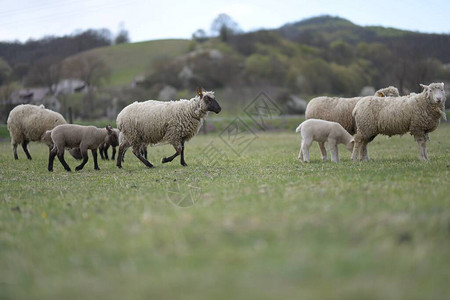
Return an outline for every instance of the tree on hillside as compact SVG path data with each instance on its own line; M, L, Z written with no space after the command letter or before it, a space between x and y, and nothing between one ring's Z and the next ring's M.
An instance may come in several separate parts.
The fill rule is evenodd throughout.
M119 24L119 31L116 37L115 38L114 43L117 44L129 43L130 41L129 34L128 30L125 29L123 22Z
M65 62L64 67L66 77L76 78L84 81L86 85L89 91L93 86L99 86L105 80L109 78L111 72L109 68L103 60L99 57L93 54L88 54L84 55L80 55Z
M234 35L234 34L242 32L242 30L238 24L238 23L233 20L229 15L222 13L217 16L213 21L211 27L211 32L213 36L219 36L221 40L225 42L226 41L228 40L230 36Z
M53 95L55 92L55 87L62 78L62 66L61 61L56 57L52 56L48 56L41 59L34 64L31 68L27 76L26 81L26 86L34 86L32 85L43 86L48 87L50 91Z
M196 41L201 42L205 41L207 39L207 35L205 30L201 29L197 29L192 35L192 39Z
M7 62L5 61L0 57L0 86L7 82L9 80L11 73L11 69Z

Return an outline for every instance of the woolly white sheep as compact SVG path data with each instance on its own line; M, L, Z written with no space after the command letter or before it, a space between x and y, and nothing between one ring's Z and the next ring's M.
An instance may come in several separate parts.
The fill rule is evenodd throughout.
M309 149L313 141L317 141L321 152L323 161L327 161L327 154L325 146L325 142L328 142L331 155L331 160L334 162L339 162L338 144L344 144L349 151L352 152L354 144L354 139L339 123L316 119L310 119L303 122L297 127L296 132L300 132L302 139L301 146L298 158L304 162L309 162Z
M356 133L355 123L352 116L352 112L357 102L364 97L343 98L323 96L314 98L309 102L305 112L305 119L321 119L336 122L340 124L352 135ZM400 95L397 88L390 86L374 92L376 97L396 97Z
M28 143L31 141L44 142L51 148L51 140L49 145L49 139L45 137L45 132L52 129L58 125L65 124L67 123L61 114L45 108L43 104L39 106L27 104L19 105L12 109L7 120L7 127L11 136L11 144L13 149L14 157L17 161L18 157L17 152L17 145L21 144L24 152L30 161L32 158L27 148Z
M370 142L379 134L391 136L396 135L402 135L409 132L413 135L419 146L420 160L428 160L428 155L426 147L426 141L429 140L428 133L434 131L438 126L441 117L446 119L445 112L445 102L446 98L443 83L432 83L428 86L420 84L423 89L422 93L393 98L386 98L368 97L364 98L357 103L352 113L356 123L357 131L355 137L355 145L352 156L352 160L357 160L360 155L362 160L369 160L364 155L367 150L367 144Z
M184 144L192 138L199 130L208 111L219 113L221 109L215 98L214 92L210 91L203 91L200 87L197 91L197 96L189 100L183 100L165 102L150 100L143 102L134 102L123 109L119 114L117 118L117 122L118 128L123 135L123 140L119 147L119 152L117 158L117 166L121 169L123 157L127 148L131 146L136 157L148 167L154 167L142 154L142 149L146 148L149 144L154 145L165 143L171 144L175 148L176 152L173 156L162 158L162 163L170 162L179 155L181 155L180 164L187 167L184 157Z
M81 170L88 161L88 149L90 149L92 153L94 161L94 169L99 170L97 159L97 148L104 143L107 138L112 139L118 139L117 133L113 131L111 126L107 124L106 128L98 128L94 126L84 126L72 124L66 124L55 127L51 132L51 136L54 146L50 153L48 167L48 171L53 171L53 162L56 155L66 171L72 171L64 159L64 154L65 148L79 148L83 159L82 163L74 169L77 171Z

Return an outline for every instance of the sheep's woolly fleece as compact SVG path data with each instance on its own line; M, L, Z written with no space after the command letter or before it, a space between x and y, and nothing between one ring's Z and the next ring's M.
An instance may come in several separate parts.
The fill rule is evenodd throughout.
M117 122L118 128L123 135L123 139L127 141L134 148L139 149L143 146L167 143L171 144L176 148L181 146L181 142L190 140L198 132L207 113L206 106L199 96L197 96L189 100L182 99L177 101L164 102L152 100L141 102L134 102L123 109L119 114L117 118ZM202 93L204 97L209 96L214 99L214 92L209 91Z
M438 127L440 118L445 116L444 110L445 100L440 103L436 103L427 96L427 91L421 92L423 93L399 97L395 97L395 101L391 101L392 98L387 98L367 97L358 102L353 111L353 115L358 128L356 139L368 140L378 134L382 134L390 136L404 134L408 132L416 138L427 138L427 133L433 131ZM443 84L439 83L433 83L428 86L432 89L438 88L443 90Z
M7 126L11 136L11 144L21 144L25 141L40 141L45 132L52 129L58 125L65 124L67 123L61 114L45 108L43 105L38 106L26 104L16 106L10 113L7 122Z
M339 123L346 130L352 135L356 133L356 125L353 117L352 116L352 112L355 106L363 97L346 98L322 96L314 98L309 102L305 112L305 119L320 119ZM375 96L376 96L380 93L384 95L394 95L398 96L398 90L394 87L388 87L376 91Z

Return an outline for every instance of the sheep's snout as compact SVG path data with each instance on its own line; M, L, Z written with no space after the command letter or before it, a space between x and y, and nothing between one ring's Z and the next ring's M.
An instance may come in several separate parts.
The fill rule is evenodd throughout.
M221 111L221 108L217 101L214 99L213 99L208 103L207 110L210 111L211 111L217 114Z

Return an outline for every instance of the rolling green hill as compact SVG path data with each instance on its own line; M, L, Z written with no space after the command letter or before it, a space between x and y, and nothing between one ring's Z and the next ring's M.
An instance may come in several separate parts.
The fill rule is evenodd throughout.
M129 85L137 75L144 74L146 70L150 69L154 62L162 58L173 58L186 52L190 41L179 39L171 39L169 40L156 40L144 42L124 44L97 48L75 55L85 55L94 54L101 58L111 70L111 77L109 81L105 83L106 87Z

